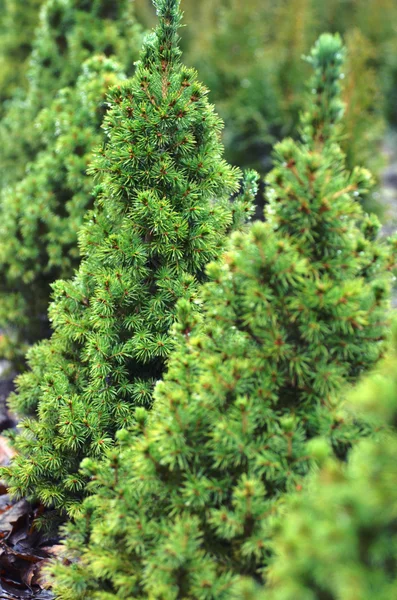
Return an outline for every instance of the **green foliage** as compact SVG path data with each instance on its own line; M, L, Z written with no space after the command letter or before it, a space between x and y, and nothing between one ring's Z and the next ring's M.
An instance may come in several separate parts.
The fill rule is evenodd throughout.
M327 458L319 471L313 475L303 491L289 498L279 520L272 546L275 556L269 569L267 590L256 597L268 600L319 600L324 598L346 600L387 600L397 595L397 542L395 525L397 518L396 458L397 446L397 337L393 351L371 376L363 380L351 396L350 401L357 415L373 420L378 426L387 423L390 427L379 436L360 442L352 453L347 464Z
M86 499L76 524L67 527L67 554L80 560L54 565L57 597L63 600L129 598L220 600L237 597L233 588L242 576L251 575L260 580L269 557L269 533L274 514L285 493L297 488L313 462L306 441L322 434L336 456L344 458L349 447L357 442L365 428L343 415L338 397L345 381L353 381L383 355L387 330L388 280L393 257L388 247L376 242L377 219L364 217L359 201L368 191L370 175L362 168L347 173L338 141L342 111L339 80L344 53L338 36L323 35L312 50L310 61L315 70L306 111L301 120L302 142L286 139L276 147L275 167L268 179L268 204L265 223L255 223L248 233L234 233L222 260L207 268L211 281L201 288L202 313L196 312L186 300L180 300L174 347L164 380L156 385L154 409L149 416L140 406L132 432L121 431L118 435L120 446L107 452L107 461L84 460L82 473L92 476L92 496Z
M228 157L237 164L254 166L263 171L268 167L268 156L276 135L282 126L281 121L281 106L282 100L274 66L274 58L269 51L269 28L275 21L275 8L267 0L259 5L257 0L249 0L242 2L231 0L227 2L205 2L191 6L189 2L186 3L187 19L200 22L186 41L188 52L187 57L200 71L211 90L212 97L226 123L224 139ZM298 61L301 62L301 53L309 48L308 44L298 53Z
M46 316L51 291L50 284L59 277L71 276L78 262L77 232L82 223L85 212L92 207L92 179L85 174L93 148L103 141L104 135L100 128L105 110L107 90L125 77L119 65L102 55L86 61L75 86L63 89L49 107L43 110L36 121L36 126L45 147L31 164L25 177L17 184L4 191L0 228L0 268L3 276L0 285L0 325L2 332L0 347L1 355L11 361L13 365L21 368L28 345L41 338L48 337L49 325Z
M24 175L27 163L33 160L41 148L41 138L34 123L41 109L48 107L57 91L67 86L74 85L79 74L84 61L95 54L117 57L128 74L137 55L137 41L140 37L140 30L133 19L131 2L124 0L116 3L111 0L45 0L40 15L40 21L33 44L33 49L27 74L29 83L25 94L16 96L8 105L0 127L0 142L1 146L0 167L2 174L2 186L16 182Z
M25 76L27 65L27 60L31 51L31 42L35 28L37 24L39 8L42 4L42 0L31 0L27 3L22 0L1 0L0 5L1 16L0 27L0 62L1 66L0 73L0 115L3 111L3 103L13 95L20 86L26 87L26 80Z
M10 402L17 412L37 416L23 422L15 443L19 454L6 472L12 493L19 495L34 494L46 505L72 512L82 495L85 479L78 474L79 462L86 456L100 456L112 443L116 430L134 424L136 407L151 407L153 385L162 374L172 343L168 330L174 319L176 301L181 297L193 302L198 282L203 281L205 264L218 256L224 244L226 231L241 225L249 214L256 189L256 174L247 173L242 193L231 204L229 196L237 191L241 174L222 159L221 131L222 123L207 100L207 89L198 82L196 72L181 64L177 32L180 20L179 0L157 0L156 5L160 19L156 32L146 38L134 79L113 89L104 127L108 137L106 146L98 153L91 169L99 182L95 204L80 235L81 266L72 280L55 282L54 286L55 300L50 309L54 332L51 338L30 351L30 371L18 379L18 392Z
M104 0L88 3L82 0L47 0L43 7L29 71L30 84L24 99L14 98L0 127L0 135L8 137L0 163L5 183L1 196L0 215L0 325L2 332L0 354L12 362L14 368L21 370L24 365L24 355L30 344L49 335L50 330L46 315L50 294L50 284L59 277L70 277L78 264L77 233L87 209L92 207L92 179L85 174L93 148L102 142L104 135L100 128L104 113L106 90L124 76L120 67L104 56L85 63L85 59L97 51L117 56L129 70L137 55L141 37L140 29L132 19L130 3L126 0L116 5Z
M198 69L211 90L212 97L226 123L225 136L226 157L235 164L254 166L262 172L268 172L270 165L269 155L272 144L286 135L295 134L306 89L304 83L307 79L308 69L301 59L322 31L340 32L345 38L349 53L345 82L348 88L354 81L357 85L353 106L348 103L346 117L351 135L342 143L348 157L349 169L358 164L374 169L377 177L379 165L372 160L381 152L368 153L368 137L378 150L382 137L380 123L386 110L395 112L395 106L385 108L385 100L396 98L397 37L395 29L397 3L393 0L347 0L247 0L243 3L236 0L185 0L183 5L187 22L195 25L183 37L187 61ZM147 0L137 0L138 8L146 9ZM357 45L351 41L355 30L359 31L355 38ZM361 71L358 79L356 67Z
M376 57L375 48L359 29L353 29L346 34L347 62L343 93L343 99L346 105L346 112L344 132L344 138L342 146L346 153L348 164L357 165L362 161L376 173L380 173L385 161L381 152L374 152L374 148L378 147L384 133L385 123L383 116L383 99L378 85L376 72L373 64ZM375 202L371 207L371 201L365 203L366 209L377 208Z
M397 3L393 0L332 0L332 2L317 2L320 21L330 30L344 32L357 28L369 42L374 54L372 61L373 66L378 74L378 78L384 98L384 106L388 120L395 124L397 120L397 114L395 101L397 86L397 38L395 26L397 15Z

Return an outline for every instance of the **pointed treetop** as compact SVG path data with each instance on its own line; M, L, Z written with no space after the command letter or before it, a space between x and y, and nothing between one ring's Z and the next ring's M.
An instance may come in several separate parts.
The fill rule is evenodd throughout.
M314 73L309 85L310 92L313 96L313 101L309 105L309 109L301 115L301 125L302 133L305 143L313 142L322 144L326 141L335 141L339 133L339 127L334 127L339 124L344 112L344 103L340 100L341 92L340 81L343 77L342 69L345 59L345 50L340 36L327 33L321 35L313 47L310 54L306 59L313 67Z
M158 18L158 24L154 31L146 37L143 48L141 58L143 65L148 66L149 63L160 62L161 68L164 73L167 73L169 65L179 61L181 55L181 51L179 47L179 39L178 30L181 25L182 14L180 10L180 0L153 0Z

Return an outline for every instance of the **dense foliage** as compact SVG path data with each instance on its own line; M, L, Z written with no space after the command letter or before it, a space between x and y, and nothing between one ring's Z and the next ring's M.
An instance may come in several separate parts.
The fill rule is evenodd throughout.
M382 215L376 190L388 146L384 128L397 124L397 0L0 0L0 360L21 374L8 405L23 420L9 435L17 454L0 470L12 496L38 502L36 527L43 527L48 538L65 519L60 559L47 566L58 600L387 600L397 595L396 478L397 322L390 351L390 286L396 272L397 238L379 238L380 223L370 210ZM259 184L255 171L242 172L230 164L257 168L266 178ZM255 198L259 222L249 225ZM9 557L13 535L1 542ZM157 22L154 32L143 38L144 27ZM26 577L39 576L36 562ZM384 175L393 186L393 166ZM183 12L189 28L180 28ZM208 100L216 101L220 119Z
M17 184L4 192L0 226L0 267L2 275L0 286L0 326L2 330L0 354L21 369L28 344L49 335L47 311L51 291L50 284L60 276L71 276L78 262L77 232L81 225L86 211L93 206L92 179L85 174L93 148L103 140L104 134L100 130L109 87L125 77L119 64L100 55L86 62L75 86L63 89L47 109L43 109L35 124L40 130L45 149L38 154L25 177Z
M136 410L132 431L118 432L119 446L107 452L107 461L84 460L82 473L92 475L92 495L84 501L82 513L67 529L67 553L81 559L54 566L57 597L64 600L133 598L219 600L235 597L234 585L247 574L261 579L270 554L269 535L272 518L284 494L298 487L312 464L306 441L321 434L328 442L335 457L344 458L349 447L361 437L364 426L342 415L338 396L345 381L354 381L383 355L387 330L388 287L393 258L388 247L376 241L377 220L363 215L359 202L370 186L370 175L362 168L348 172L338 143L342 110L339 79L343 61L343 50L339 36L323 35L311 51L310 60L315 70L301 124L302 141L283 140L275 149L275 167L268 179L268 204L265 223L256 222L248 232L234 234L221 260L207 268L211 279L201 290L202 312L198 313L187 300L180 300L174 342L165 377L155 388L153 412L148 415L142 406Z
M28 89L24 98L12 101L0 129L7 138L6 150L0 162L5 182L15 181L12 185L4 185L1 193L0 216L0 325L2 332L0 352L2 358L7 358L17 370L23 368L26 349L30 344L49 335L47 308L50 297L50 284L57 278L71 276L78 264L77 233L87 209L92 207L92 180L86 173L93 148L103 141L104 135L100 128L103 119L107 89L124 77L121 67L103 55L84 63L86 57L99 52L115 55L130 69L140 43L140 29L130 17L126 20L127 8L130 15L130 4L125 0L115 8L103 0L93 3L71 0L47 0L44 4L30 65Z
M0 0L1 19L0 24L0 62L1 66L0 75L0 116L3 111L5 101L11 97L21 87L25 88L26 82L25 74L29 55L31 51L31 43L33 34L38 21L38 15L42 0L31 0L27 3L16 0Z
M372 420L377 427L382 426L381 434L359 443L352 453L347 465L329 458L323 459L322 468L310 478L304 490L289 497L274 535L272 545L275 555L268 573L268 588L257 597L269 600L320 600L324 598L331 600L367 600L372 597L381 600L395 597L397 590L397 539L396 535L397 505L396 470L397 434L396 430L397 416L397 338L393 350L372 375L361 382L349 400L356 415Z
M124 68L129 72L137 55L137 39L140 29L133 18L131 1L125 0L116 3L111 0L46 0L43 4L28 69L28 86L25 93L16 95L8 104L0 125L0 141L1 145L0 164L2 176L1 187L15 182L23 177L28 163L34 159L42 146L39 131L35 126L35 120L42 109L49 106L57 91L67 86L74 85L80 73L83 62L95 54L103 54L109 57L117 57Z
M71 512L83 493L85 479L77 471L83 457L101 455L112 443L116 430L135 423L135 407L151 407L153 385L161 375L172 345L168 330L174 319L176 300L183 298L190 302L195 299L197 283L203 280L205 264L218 256L224 244L226 232L244 222L250 212L256 189L256 174L248 172L242 192L231 202L229 196L238 191L241 174L223 160L220 138L222 123L207 100L207 89L198 82L196 72L181 63L177 34L180 18L178 0L157 0L156 5L160 19L156 32L146 38L134 79L114 88L104 126L108 138L106 146L98 153L91 169L98 181L95 204L80 235L81 265L74 278L54 283L55 300L50 310L54 332L50 340L32 348L29 362L31 370L18 379L18 391L10 401L18 413L31 413L35 418L23 421L16 442L18 454L7 473L11 491L19 495L34 494L45 504Z

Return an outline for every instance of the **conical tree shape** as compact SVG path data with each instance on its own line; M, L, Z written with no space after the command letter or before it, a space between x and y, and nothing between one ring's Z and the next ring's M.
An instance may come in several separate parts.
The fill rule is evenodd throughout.
M380 435L360 442L350 456L347 465L330 458L323 459L322 469L309 478L303 491L293 494L286 504L274 533L272 545L274 556L267 575L268 585L263 591L252 595L258 600L321 600L325 598L345 600L387 600L397 596L397 557L395 524L397 517L397 469L395 460L397 449L397 338L395 338L393 351L372 375L362 381L352 393L349 402L357 416L368 418L383 429Z
M157 30L146 39L134 79L114 90L104 126L109 142L96 158L93 168L100 182L97 200L80 237L80 246L84 259L74 279L55 283L55 300L50 311L54 329L53 338L32 349L30 364L32 370L19 379L19 390L11 402L18 412L37 411L37 419L25 421L15 443L19 454L7 472L12 492L19 495L34 494L45 504L72 511L81 496L85 479L78 474L79 462L86 456L98 456L111 445L117 429L134 424L135 406L151 407L153 385L162 374L172 343L168 330L174 319L176 301L182 297L190 301L194 299L198 282L204 279L204 265L220 254L227 230L243 222L250 209L256 186L256 175L249 172L242 195L231 205L229 195L237 190L241 173L223 161L220 137L222 124L207 100L207 91L197 80L196 72L182 65L178 46L179 0L159 0L156 5L160 20Z
M311 59L315 71L308 109L302 117L303 143L286 140L276 148L276 166L269 178L269 203L266 223L256 223L249 233L235 233L223 260L208 268L212 281L202 286L203 316L195 315L186 301L179 303L179 319L175 329L176 343L164 381L156 386L154 411L148 418L141 408L137 414L136 435L119 432L120 448L109 451L107 463L84 460L84 473L94 475L93 494L83 505L83 515L69 530L68 549L80 561L54 567L58 599L179 598L223 600L236 597L233 586L246 574L260 578L269 556L268 533L273 514L284 493L295 488L310 469L311 459L306 447L307 440L322 433L338 457L363 434L357 424L341 417L340 403L334 398L346 380L353 380L380 357L387 328L388 269L392 261L387 249L365 239L361 228L369 230L358 201L367 190L369 175L366 171L345 172L343 156L336 142L342 110L339 82L343 51L339 37L323 35L313 49Z
M86 62L75 86L63 89L49 107L43 110L36 121L45 147L30 166L28 173L19 183L4 192L0 226L0 271L2 275L0 286L0 325L2 332L0 347L1 356L11 361L14 367L21 369L24 363L24 355L29 344L49 335L50 328L46 316L51 290L50 285L56 278L71 276L78 262L77 232L81 225L86 211L93 206L92 180L86 173L93 149L103 141L104 135L100 128L105 110L107 92L110 86L125 78L120 66L110 59L100 56Z
M25 95L10 102L1 124L0 131L1 150L0 157L0 167L2 174L2 187L17 181L24 175L27 165L42 147L40 137L33 124L41 109L49 106L57 91L67 86L74 85L80 73L83 62L95 54L116 57L129 74L136 59L140 41L140 29L133 18L132 3L127 0L116 2L112 0L45 0L40 15L40 22L35 35L28 73L29 84Z

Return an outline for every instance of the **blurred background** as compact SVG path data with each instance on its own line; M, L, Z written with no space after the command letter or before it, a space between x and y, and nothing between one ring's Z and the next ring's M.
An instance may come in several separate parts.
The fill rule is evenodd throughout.
M287 135L296 135L296 125L309 69L303 58L322 31L340 32L348 49L344 91L347 115L344 145L350 167L359 163L371 169L378 181L386 176L386 188L396 176L389 166L396 161L397 93L397 0L182 0L186 26L181 31L184 61L198 69L200 77L210 89L210 97L226 124L224 138L227 160L242 166L253 166L263 174L271 167L271 148L275 141ZM0 36L0 98L3 111L8 99L27 84L26 71L42 0L0 0L1 27ZM155 13L151 0L134 0L136 19L147 29L155 24ZM381 214L382 208L375 196L374 207ZM96 0L80 0L80 4L95 4Z

